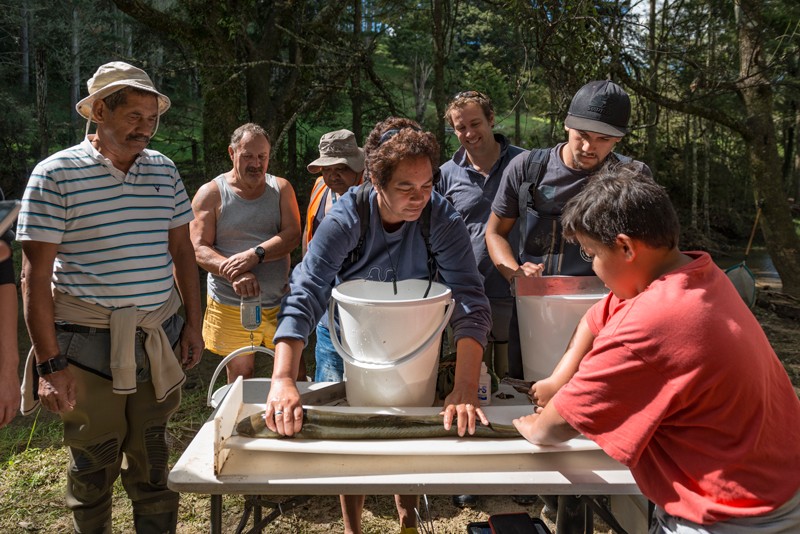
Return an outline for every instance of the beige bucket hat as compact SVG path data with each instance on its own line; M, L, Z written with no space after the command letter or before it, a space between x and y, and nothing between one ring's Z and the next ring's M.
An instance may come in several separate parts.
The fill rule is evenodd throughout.
M357 173L363 172L365 165L365 157L364 150L357 145L354 133L345 129L325 133L321 138L319 145L320 157L308 164L307 168L310 173L316 174L320 172L322 167L326 167L340 164L344 164Z
M103 98L125 87L131 87L150 92L156 95L158 99L159 116L166 112L171 104L170 99L156 90L154 85L149 76L144 71L125 62L115 61L100 66L93 76L87 82L89 96L81 100L76 106L77 111L86 119L91 119L92 105L95 100Z

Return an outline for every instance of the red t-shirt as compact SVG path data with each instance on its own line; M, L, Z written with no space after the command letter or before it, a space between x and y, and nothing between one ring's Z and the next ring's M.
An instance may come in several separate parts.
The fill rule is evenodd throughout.
M576 429L599 444L609 455L629 467L643 494L669 513L704 525L734 517L750 517L769 513L790 499L800 486L800 402L785 371L757 321L722 271L703 253L688 253L695 261L652 282L643 293L622 302L611 293L586 313L590 328L597 337L574 377L552 399L559 414Z

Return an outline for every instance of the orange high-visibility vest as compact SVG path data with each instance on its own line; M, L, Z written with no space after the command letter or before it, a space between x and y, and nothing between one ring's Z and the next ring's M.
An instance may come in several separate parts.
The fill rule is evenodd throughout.
M313 234L313 222L319 209L321 209L321 204L326 192L329 188L325 183L323 177L319 176L316 180L311 193L306 218L306 226L305 230L306 240L307 244L311 241ZM353 185L360 185L363 181L363 174L362 177Z

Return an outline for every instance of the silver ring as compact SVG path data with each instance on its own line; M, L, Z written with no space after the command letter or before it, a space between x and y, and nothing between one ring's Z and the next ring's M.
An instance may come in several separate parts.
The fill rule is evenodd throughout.
M274 413L275 416L282 415L283 413L282 411L278 410L277 409Z

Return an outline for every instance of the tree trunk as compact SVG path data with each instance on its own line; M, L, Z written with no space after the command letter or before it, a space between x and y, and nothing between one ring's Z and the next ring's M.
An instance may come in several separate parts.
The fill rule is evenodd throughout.
M711 148L710 140L712 137L713 128L710 124L708 129L702 138L704 151L702 181L702 231L705 236L710 236L710 200Z
M649 70L648 85L653 92L658 93L658 74L660 59L657 40L657 0L649 0L648 40L649 58ZM652 100L648 102L647 113L647 122L646 133L647 139L645 159L654 176L658 177L659 152L658 147L658 104ZM667 3L665 0L662 10L667 11Z
M445 145L446 147L444 114L446 107L445 80L445 74L447 30L447 11L449 4L449 0L431 0L432 12L433 38L434 51L433 58L433 68L434 78L433 97L437 113L435 135L440 147L440 161L446 161Z
M755 187L756 199L763 203L761 225L772 261L782 281L784 292L800 298L800 239L795 231L782 184L781 170L773 119L773 93L770 81L766 76L766 53L760 40L763 26L760 0L736 0L741 12L738 22L740 60L740 75L739 90L746 112L747 134L745 138Z
M226 68L215 68L214 65L226 65L213 59L209 60L207 64L212 66L200 65L203 96L203 144L206 179L210 179L227 170L231 167L231 162L227 152L227 148L231 134L239 124L239 111L241 107L241 101L237 96L242 93L233 89L230 82L232 76L230 70Z
M693 231L697 229L698 191L697 154L696 143L694 137L693 126L694 122L692 116L686 116L686 135L685 139L686 169L690 186L691 195L690 212L690 227Z
M361 62L359 62L358 68L353 69L350 79L351 84L350 91L350 95L352 118L352 130L359 145L363 145L362 106L361 83ZM353 40L360 50L362 46L362 0L353 0L354 17L353 36Z
M80 117L76 108L77 103L80 99L80 87L81 81L80 64L80 19L77 4L72 9L72 50L71 65L70 104L70 115L73 128L70 132L74 134L75 129L79 129L81 124ZM74 138L70 140L74 143Z
M434 51L433 58L433 73L434 77L433 98L436 109L436 126L435 135L440 146L440 160L444 161L449 157L446 146L445 120L444 115L447 103L445 72L448 58L452 47L453 30L460 0L431 0Z
M29 17L28 0L23 0L20 9L21 22L20 33L21 75L20 82L21 88L24 93L28 93L30 86L30 47L29 24Z
M49 153L49 131L47 117L47 80L46 57L44 49L36 49L35 58L36 84L36 107L38 128L40 145L39 148L39 159L44 159Z
M794 155L792 175L792 180L795 203L800 203L800 108L795 110L794 134Z

